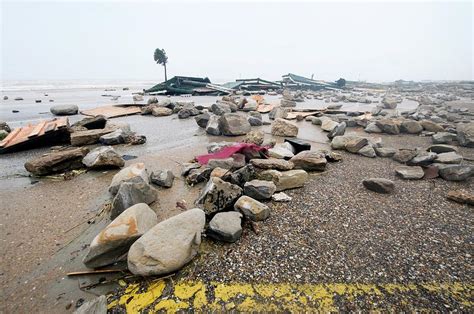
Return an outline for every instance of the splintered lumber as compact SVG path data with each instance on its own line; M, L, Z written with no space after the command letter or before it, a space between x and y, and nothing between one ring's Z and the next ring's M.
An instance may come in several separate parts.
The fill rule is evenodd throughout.
M107 118L111 118L124 116L137 114L141 112L140 106L116 106L112 105L110 106L104 106L92 109L86 110L81 110L81 114L95 117L101 115Z
M25 126L14 129L4 140L0 142L0 154L44 146L51 146L70 141L69 140L69 133L68 128L69 124L67 117L57 118L51 120L45 120L33 125L29 124Z
M276 105L268 104L260 104L258 105L256 110L261 113L267 113L271 111L275 106Z

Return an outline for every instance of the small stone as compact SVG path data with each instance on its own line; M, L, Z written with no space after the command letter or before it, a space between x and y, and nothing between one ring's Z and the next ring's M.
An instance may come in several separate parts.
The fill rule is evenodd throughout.
M322 121L321 125L321 129L328 132L332 132L335 128L337 128L339 124L335 121L332 120L332 119L325 117L325 118L320 121ZM345 128L344 129L345 131Z
M112 202L111 219L115 219L119 215L125 210L130 207L136 204L142 203L149 204L153 203L157 198L156 191L147 183L141 180L141 177L136 177L135 180L128 181L121 183L117 193L114 198Z
M458 150L457 148L453 146L440 144L435 144L437 145L431 145L427 150L427 151L431 151L439 154L440 153L453 152L457 152Z
M420 123L426 131L433 132L443 132L444 130L445 129L441 126L431 121L427 120L422 120Z
M213 217L209 224L208 228L207 233L210 237L215 239L219 241L230 242L235 242L241 237L242 231L241 220L242 222L242 213L235 211L226 212L218 213Z
M380 193L387 194L393 192L394 188L394 183L391 181L387 179L381 178L371 178L369 179L363 180L363 185L368 189L375 192Z
M308 179L308 173L304 170L296 170L282 171L282 172L275 170L264 170L259 175L259 179L264 180L273 181L277 188L276 191L278 192L290 189L298 188L303 186Z
M150 175L150 181L155 184L159 186L167 188L171 188L175 177L172 171L170 170L161 170L156 172L152 172Z
M393 155L392 159L396 161L401 163L405 163L411 160L418 155L418 151L413 149L400 149Z
M243 141L245 143L250 143L258 145L260 145L263 143L264 139L264 132L262 131L250 131L245 137Z
M357 152L357 153L361 155L367 157L374 158L376 157L376 153L374 149L371 145L367 145L363 147Z
M71 115L75 115L77 114L79 109L77 105L55 105L57 106L52 106L50 109L51 113L58 116Z
M119 168L124 166L125 162L121 156L110 146L104 147L98 147L91 151L83 158L82 162L86 167L91 168L115 168L115 167Z
M272 200L276 202L288 202L292 200L292 197L288 196L287 194L283 192L279 192L272 195Z
M270 210L268 206L254 199L244 195L239 198L235 204L234 209L243 213L245 217L253 221L262 221L267 219L270 215Z
M422 167L418 166L402 166L395 169L396 174L400 176L401 178L411 180L415 180L422 179L424 176L424 172Z
M276 186L275 185L272 181L258 180L253 180L244 184L244 194L255 199L259 200L263 200L270 199L273 194L274 194L276 190Z
M211 115L208 120L208 122L206 126L206 131L208 134L217 136L221 135L221 131L219 127L219 116L213 115Z
M422 132L423 131L423 127L422 126L419 122L411 120L405 120L407 121L403 121L400 126L400 131L403 133L414 134L418 134Z
M393 148L375 147L374 148L375 152L377 156L382 157L393 157L397 151L397 150Z
M368 145L368 139L366 138L354 138L354 139L347 141L345 145L345 149L350 152L352 153L356 153L364 147Z
M208 122L210 118L210 114L206 112L199 115L195 116L195 120L199 127L204 128L204 130L207 126Z
M173 110L165 107L155 107L157 106L153 107L152 112L151 112L153 116L158 116L156 117L164 116L168 116L172 114L173 112Z

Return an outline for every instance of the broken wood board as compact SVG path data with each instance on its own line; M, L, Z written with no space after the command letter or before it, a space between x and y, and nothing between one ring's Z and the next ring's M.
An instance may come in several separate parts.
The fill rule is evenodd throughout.
M0 142L0 153L5 153L19 150L51 145L55 145L64 142L69 141L69 130L68 132L69 122L67 117L57 118L50 120L44 120L35 125L29 124L25 126L14 129L5 139Z
M94 117L102 115L106 118L111 118L124 116L137 114L142 112L139 106L117 106L111 105L113 106L106 106L94 108L95 109L81 110L81 114Z
M261 113L267 113L274 109L275 105L267 104L260 104L258 105L256 110Z
M285 118L285 119L290 120L296 119L297 116L301 116L304 118L308 116L310 116L321 113L323 111L312 111L308 112L288 112L286 117Z

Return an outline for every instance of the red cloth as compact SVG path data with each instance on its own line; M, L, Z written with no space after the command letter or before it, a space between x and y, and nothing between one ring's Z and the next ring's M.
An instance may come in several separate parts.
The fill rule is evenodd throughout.
M210 159L223 159L228 158L237 153L241 153L245 154L249 152L266 152L268 148L259 145L246 143L239 143L231 146L225 147L214 153L203 155L197 156L195 159L202 165L207 164Z

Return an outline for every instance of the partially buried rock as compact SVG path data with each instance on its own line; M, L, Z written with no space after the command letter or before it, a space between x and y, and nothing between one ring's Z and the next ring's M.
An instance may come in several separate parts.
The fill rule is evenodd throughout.
M200 209L194 208L159 223L147 232L131 246L128 255L128 269L135 275L147 276L168 274L180 269L186 264L192 260L197 253L201 242L201 234L203 231L205 223L205 213Z
M244 135L250 132L251 128L250 124L245 117L239 114L233 113L226 113L220 117L218 121L220 130L223 135L229 136L233 136Z
M327 161L326 157L324 152L316 151L302 151L289 160L294 164L295 168L302 169L308 171L324 171L326 167Z
M106 314L107 312L107 298L104 294L94 299L84 303L75 311L74 310L74 314Z
M244 195L240 197L237 201L234 206L235 210L243 213L245 217L253 221L262 221L267 219L270 215L270 210L268 206L254 199Z
M75 115L78 113L78 109L79 110L77 105L58 105L50 107L50 110L52 114L60 116L69 115Z
M162 187L171 188L175 177L172 171L170 170L161 170L156 172L152 172L150 175L150 181L155 184Z
M265 169L287 170L290 170L294 168L294 164L292 162L286 161L282 159L272 158L268 158L270 159L251 159L250 163L256 168Z
M427 120L424 120L420 122L424 130L431 132L443 132L444 130L445 129L441 126L431 121Z
M464 204L474 205L474 194L458 190L453 190L448 192L447 198L451 200L459 203Z
M91 244L88 252L83 261L86 266L90 268L95 268L115 263L126 259L129 248L138 238L158 223L158 219L156 214L147 204L139 203L128 208L117 217L94 238Z
M209 224L208 228L207 233L210 237L215 239L219 241L231 242L235 242L241 237L242 231L241 220L242 222L242 213L235 211L230 211L228 212L217 213L212 219Z
M305 170L301 170L297 169L299 170L295 170L283 171L282 172L275 170L266 170L261 172L258 177L262 180L266 180L273 181L277 188L276 190L277 192L286 190L296 188L302 187L308 179L308 174Z
M369 179L363 180L363 185L368 189L375 192L380 193L386 194L391 193L394 189L394 183L391 181L387 179L381 178L371 178Z
M401 178L409 180L415 180L422 179L424 176L424 172L422 167L418 166L402 166L395 169L396 174L400 176Z
M173 112L173 110L165 107L159 107L155 106L154 108L153 106L152 112L151 112L153 116L158 116L156 117L163 116L168 116L172 114Z
M448 181L462 181L466 180L472 176L474 175L474 168L473 166L461 165L446 165L445 167L439 168L439 175L444 179Z
M401 163L405 163L417 156L418 152L417 150L413 149L400 149L393 155L392 159L396 161Z
M376 153L374 149L371 145L367 145L363 147L358 151L358 155L359 154L363 156L371 158L375 158L376 157Z
M211 214L218 211L230 208L234 203L242 194L242 189L238 186L224 181L217 177L213 177L209 179L207 184L201 193L200 197L196 200L196 204L201 205L203 208L206 214Z
M272 200L276 202L288 202L292 200L292 197L288 196L287 194L283 192L279 192L272 195Z
M125 162L121 156L111 147L107 146L108 147L99 147L95 149L90 152L83 158L82 162L86 167L91 168L119 168L124 166Z
M276 190L276 186L275 185L272 181L258 180L253 180L244 184L244 194L255 199L259 200L263 200L270 199L273 194L274 194Z
M82 161L83 157L90 151L86 148L75 148L49 153L45 155L26 162L24 166L31 173L38 176L42 176L60 172L82 168L83 166Z
M149 179L144 163L137 163L129 166L121 170L116 174L115 174L109 187L109 192L113 195L115 195L119 189L121 183L133 180L136 182L141 180L146 183L149 183Z
M272 124L271 133L276 136L291 137L296 137L298 133L298 127L292 123L287 121L283 119L277 118Z
M114 198L112 202L111 219L115 219L119 215L126 209L136 204L141 203L151 204L156 200L157 196L156 191L148 183L144 182L137 176L135 180L134 180L121 183L117 193Z

